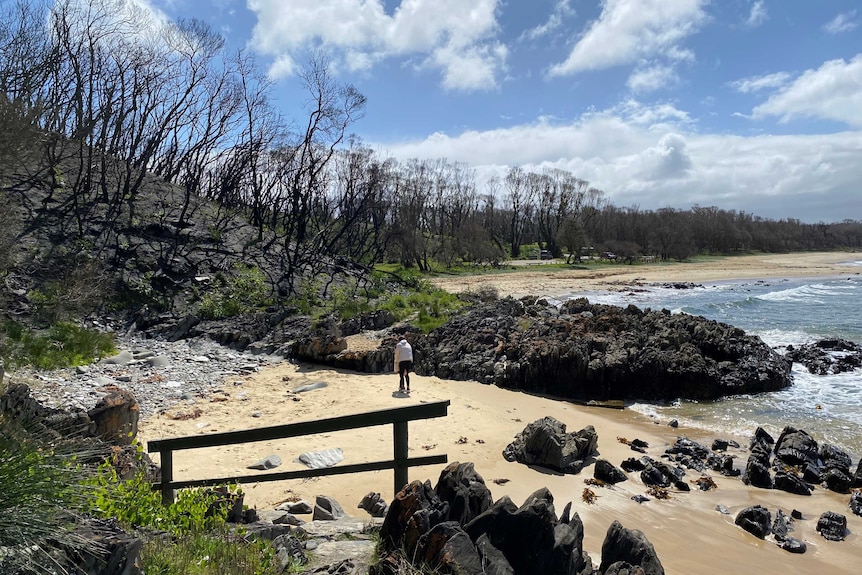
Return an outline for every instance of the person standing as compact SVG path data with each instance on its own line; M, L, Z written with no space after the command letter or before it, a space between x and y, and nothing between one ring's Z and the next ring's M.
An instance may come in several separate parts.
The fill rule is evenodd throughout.
M409 373L412 368L413 360L413 352L410 344L403 335L395 347L394 367L399 375L399 391L410 391L410 384Z

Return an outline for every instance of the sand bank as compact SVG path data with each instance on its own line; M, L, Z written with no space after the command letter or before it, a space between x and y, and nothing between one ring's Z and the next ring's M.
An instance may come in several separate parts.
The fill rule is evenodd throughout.
M584 480L592 477L592 466L577 475L562 475L505 461L500 452L528 423L545 416L557 417L573 431L592 424L598 432L600 457L618 466L627 457L639 456L616 438L641 439L649 443L648 454L657 459L678 436L686 436L709 445L714 437L696 429L676 428L630 411L587 407L469 382L457 382L412 375L412 397L398 395L396 374L369 375L285 362L255 375L227 380L223 392L142 421L140 435L142 442L154 439L261 427L443 400L451 401L448 417L410 423L410 457L447 453L449 461L473 462L496 499L506 494L518 505L537 488L548 487L554 495L558 514L569 500L585 524L585 547L598 566L604 534L613 520L643 531L653 543L667 573L725 574L729 573L856 573L862 550L862 519L848 511L848 497L817 488L811 498L747 487L738 479L709 473L719 487L711 491L674 492L670 500L635 503L630 496L647 492L636 473L613 488L591 487L599 497L594 504L583 503ZM729 279L853 274L858 271L836 263L862 259L862 254L803 255L738 257L711 263L622 270L597 278L577 277L580 270L543 275L539 270L508 276L494 275L485 280L498 286L501 294L535 293L538 285L544 294L569 293L573 281L583 282L585 291L619 281L685 281L702 282ZM278 454L284 462L280 470L303 469L292 460L304 451L342 448L345 464L391 459L393 447L391 425L301 438L181 452L174 455L175 475L178 480L250 474L245 466L271 454ZM272 508L284 500L325 494L336 498L350 515L366 516L356 505L367 492L380 492L388 502L393 496L393 472L381 472L245 485L248 503L261 509ZM737 528L732 521L740 509L759 503L772 511L800 509L804 518L791 535L808 543L808 553L794 556ZM814 530L819 515L828 510L847 515L849 534L844 542L828 542ZM411 468L409 478L436 482L443 466ZM326 387L298 394L292 392L302 385L324 382ZM728 516L715 511L717 504L729 509ZM693 481L699 475L689 470L686 478ZM184 414L197 414L189 419L176 419ZM746 446L748 437L734 438ZM739 451L742 466L746 453Z
M862 267L847 265L848 262L862 262L862 252L812 252L788 254L763 254L720 258L694 263L660 263L627 265L585 264L582 269L552 269L540 262L523 262L522 268L511 272L434 278L432 283L451 292L473 291L490 286L496 287L500 295L519 297L526 295L542 295L550 297L592 291L624 290L640 284L663 282L682 282L705 283L735 280L751 280L777 278L850 276L862 274Z

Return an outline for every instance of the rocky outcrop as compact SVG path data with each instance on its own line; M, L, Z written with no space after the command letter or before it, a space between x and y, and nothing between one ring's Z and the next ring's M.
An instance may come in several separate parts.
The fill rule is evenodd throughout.
M652 545L641 531L626 529L618 521L614 521L609 528L602 546L602 553L600 573L623 572L617 566L624 565L632 567L639 567L645 575L664 575L664 569ZM629 570L630 574L638 571Z
M418 337L413 347L419 351L416 366L417 374L460 380L472 379L504 387L575 399L613 399L628 398L655 399L678 398L706 399L735 394L776 390L790 385L790 363L757 338L731 326L700 317L638 308L591 304L584 298L568 301L558 309L545 303L508 298L478 305L425 336Z
M598 437L594 428L589 426L577 432L567 433L565 424L552 417L546 417L529 424L505 449L502 454L507 461L515 461L528 465L537 465L565 473L578 474L596 452Z
M806 367L810 373L820 375L834 374L847 372L862 368L862 346L853 342L841 339L824 339L810 344L806 344L796 347L791 345L786 348L785 357L790 361L800 363Z

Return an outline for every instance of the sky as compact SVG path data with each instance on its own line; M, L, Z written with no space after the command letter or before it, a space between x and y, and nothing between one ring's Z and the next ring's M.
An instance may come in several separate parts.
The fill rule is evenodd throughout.
M275 102L288 118L303 118L303 97L297 75L315 53L324 54L337 81L352 84L369 99L364 114L351 131L386 157L444 159L476 168L478 186L515 166L533 170L561 168L599 188L613 205L644 210L713 206L773 219L791 218L811 223L862 219L862 4L856 0L211 0L137 0L171 18L201 18L223 34L229 47L251 51L275 83Z

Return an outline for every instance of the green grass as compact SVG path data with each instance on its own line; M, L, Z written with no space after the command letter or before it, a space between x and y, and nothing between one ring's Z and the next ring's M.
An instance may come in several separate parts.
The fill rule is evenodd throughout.
M94 359L115 353L114 339L111 334L83 328L72 323L60 322L44 330L35 330L12 320L7 320L0 328L0 356L7 365L16 366L30 366L45 370L91 363Z

